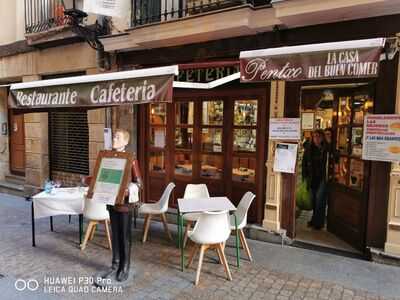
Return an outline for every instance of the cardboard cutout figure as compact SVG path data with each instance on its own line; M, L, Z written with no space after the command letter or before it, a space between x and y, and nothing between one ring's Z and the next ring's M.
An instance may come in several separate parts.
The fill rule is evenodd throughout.
M111 222L112 236L112 263L110 269L101 277L106 278L116 278L117 281L122 282L127 280L129 276L131 247L131 232L132 218L133 204L129 202L129 195L127 190L124 204L120 205L106 205L109 212ZM129 142L129 133L125 130L117 129L114 135L113 142L113 150L124 152ZM137 160L134 160L132 167L132 181L136 178L137 184L142 185L142 180Z

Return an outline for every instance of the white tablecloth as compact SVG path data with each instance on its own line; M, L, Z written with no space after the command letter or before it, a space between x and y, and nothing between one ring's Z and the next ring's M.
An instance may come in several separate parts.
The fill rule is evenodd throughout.
M232 203L227 197L211 197L207 198L191 198L187 199L183 198L178 199L178 205L180 213L193 213L209 211L225 211L223 210L231 211L235 211L236 207Z
M87 192L87 188L74 187L74 188L55 188L51 194L44 192L44 191L40 193L33 196L34 216L35 219L59 215L75 215L82 214L84 205L85 197L85 193Z

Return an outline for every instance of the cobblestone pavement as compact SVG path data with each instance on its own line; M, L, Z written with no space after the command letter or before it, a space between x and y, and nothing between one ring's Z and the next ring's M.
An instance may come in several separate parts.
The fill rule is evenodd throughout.
M110 265L111 251L105 248L104 231L102 227L83 253L78 247L78 219L75 215L69 225L67 216L59 216L54 219L55 232L50 232L48 218L37 220L37 248L31 247L30 204L20 199L6 199L0 194L0 272L4 277L0 279L0 299L53 299L55 293L58 299L113 299L117 297L128 299L276 299L352 299L356 300L369 299L395 299L393 298L384 298L366 291L353 289L350 281L345 285L332 282L315 280L300 274L290 273L277 269L270 269L264 264L259 251L255 252L255 263L250 263L243 257L240 270L235 265L233 239L227 243L227 255L234 281L227 281L222 265L218 264L215 253L208 252L203 265L199 287L194 287L196 260L192 268L180 272L179 267L179 252L175 245L165 238L159 224L152 224L149 241L144 244L140 242L141 230L141 222L134 232L134 242L132 250L132 259L135 275L131 285L113 294L97 290L91 285L79 281L91 276ZM37 280L41 286L34 292L17 292L14 286L16 278ZM77 281L64 284L49 284L48 279L61 279L67 277ZM271 244L250 241L250 247L272 247Z

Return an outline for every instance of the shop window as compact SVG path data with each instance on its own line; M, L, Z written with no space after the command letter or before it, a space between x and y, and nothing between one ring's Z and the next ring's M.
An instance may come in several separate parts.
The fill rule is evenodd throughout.
M238 151L255 152L256 150L256 129L234 129L234 151Z
M205 152L222 152L222 132L223 132L222 128L202 128L202 151Z
M192 176L192 166L193 168L192 161L192 154L190 153L186 153L178 152L180 153L175 153L175 174L186 176Z
M165 147L166 139L166 128L162 127L156 127L152 126L151 128L150 126L150 146L153 147L159 148L163 148Z
M217 125L222 126L223 124L223 101L218 100L220 101L204 101L202 104L202 125Z
M234 111L234 125L236 126L245 125L249 126L253 126L257 124L257 100L237 100L236 102L235 100Z
M192 149L193 137L193 128L176 128L175 133L175 147L178 149Z
M193 125L194 109L194 103L192 102L180 102L176 104L176 125Z
M222 177L223 163L223 156L221 155L203 154L201 157L201 176L204 177L216 179L221 179Z
M158 103L156 104L150 104L150 124L155 125L166 125L166 104L164 103Z
M250 182L254 183L255 181L255 177L256 159L252 157L233 157L233 164L232 179L233 181L242 182Z
M165 171L165 160L164 153L162 152L150 152L149 159L149 171L154 172L160 173L164 173Z

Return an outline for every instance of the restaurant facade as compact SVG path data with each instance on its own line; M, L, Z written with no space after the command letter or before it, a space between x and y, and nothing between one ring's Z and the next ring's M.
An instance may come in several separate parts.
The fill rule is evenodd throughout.
M135 110L137 114L137 151L145 176L145 199L158 199L164 187L171 181L177 184L172 206L176 206L176 199L182 197L186 183L206 183L212 196L226 195L237 205L245 191L253 191L257 196L249 212L249 222L279 233L284 229L290 238L296 239L297 228L296 190L301 172L301 164L297 164L297 175L273 172L274 151L276 143L268 139L269 119L278 117L299 118L305 113L314 110L315 124L314 128L332 128L335 144L340 154L329 195L326 231L352 247L347 248L359 253L367 254L371 248L385 248L393 253L398 253L398 228L389 221L398 218L393 207L393 184L397 169L388 162L362 161L360 153L363 119L366 114L392 114L396 112L396 94L398 82L398 55L393 56L393 45L397 43L398 16L386 16L261 33L255 36L249 36L189 45L140 51L124 51L118 54L118 70L125 70L174 64L178 64L180 72L175 81L193 82L193 88L174 88L173 103L162 103L138 106ZM371 38L388 38L375 63L355 64L360 61L354 48L339 57L329 57L327 65L353 64L348 76L339 76L341 71L333 66L324 73L329 76L318 76L318 68L312 76L298 81L274 80L277 76L255 83L232 80L213 88L212 83L239 71L239 57L242 50L267 49L283 46L306 45L321 43L334 43ZM333 94L327 118L318 117L324 108L317 105L327 92ZM347 101L349 120L339 119L338 115L345 114L343 101ZM310 137L311 130L302 130L302 138ZM354 104L358 98L363 104L362 110ZM280 70L281 74L289 72L294 76L296 71ZM200 85L209 82L207 89Z
M111 108L101 108L114 95L115 87L92 89L86 98L98 105L95 109L79 108L72 111L66 122L56 111L28 112L18 115L24 122L25 134L22 138L26 146L21 155L27 161L23 168L27 184L41 186L46 178L59 179L70 184L79 182L80 176L91 172L97 154L104 146L103 131L105 127L129 129L132 137L129 147L138 156L145 181L143 195L145 202L158 200L165 186L171 181L177 184L170 207L174 208L188 183L206 183L211 196L227 196L236 206L246 191L253 191L256 195L248 216L252 228L286 235L295 241L305 231L300 221L302 214L296 206L296 190L301 179L301 163L297 164L295 175L273 172L276 142L269 139L270 118L303 118L312 115L312 127L302 127L302 142L317 128L332 128L335 146L341 155L332 173L334 178L329 194L325 234L333 237L333 242L327 246L368 256L371 249L384 249L389 255L400 255L400 221L399 166L388 162L364 161L360 157L363 117L368 114L399 114L399 85L397 43L396 37L400 27L399 15L389 15L307 26L296 25L289 29L279 25L272 10L254 10L258 33L227 34L224 39L218 39L218 34L199 38L193 43L187 41L154 45L149 42L132 52L135 31L102 39L106 50L112 52L116 59L110 70L121 71L178 65L180 74L175 77L172 102L152 103L136 105L119 103ZM352 41L386 38L378 60L353 68L345 79L338 76L321 77L319 68L313 69L311 78L289 82L288 77L296 75L296 71L288 68L281 69L257 82L239 81L241 51ZM16 58L22 71L5 76L9 82L61 78L99 73L95 52L82 43L31 52ZM73 160L83 147L69 149L68 168L64 163L65 159L57 161L64 148L56 146L64 141L66 126L70 129L70 146L82 142L87 148L78 164ZM350 64L368 60L357 58L356 46L341 57L330 56L328 65L336 65L335 60ZM34 98L47 107L51 100L33 91L25 97L20 93L21 101L29 106ZM72 91L66 91L56 101L78 102ZM143 93L149 86L143 82L141 89L123 92L134 100L136 93ZM327 72L334 75L341 73L340 68L330 67ZM241 9L223 12L239 17ZM312 236L303 240L312 243L321 240ZM51 129L54 124L64 124L62 130ZM151 28L151 24L143 24L138 30ZM284 75L284 80L276 80L278 74ZM165 22L166 27L180 22ZM14 61L10 59L7 65L10 69ZM208 18L216 18L217 14L208 14ZM300 160L303 149L299 142ZM127 45L121 42L122 38L128 39ZM81 136L81 141L74 140L74 136ZM350 248L342 248L342 241ZM87 124L78 128L77 124Z

